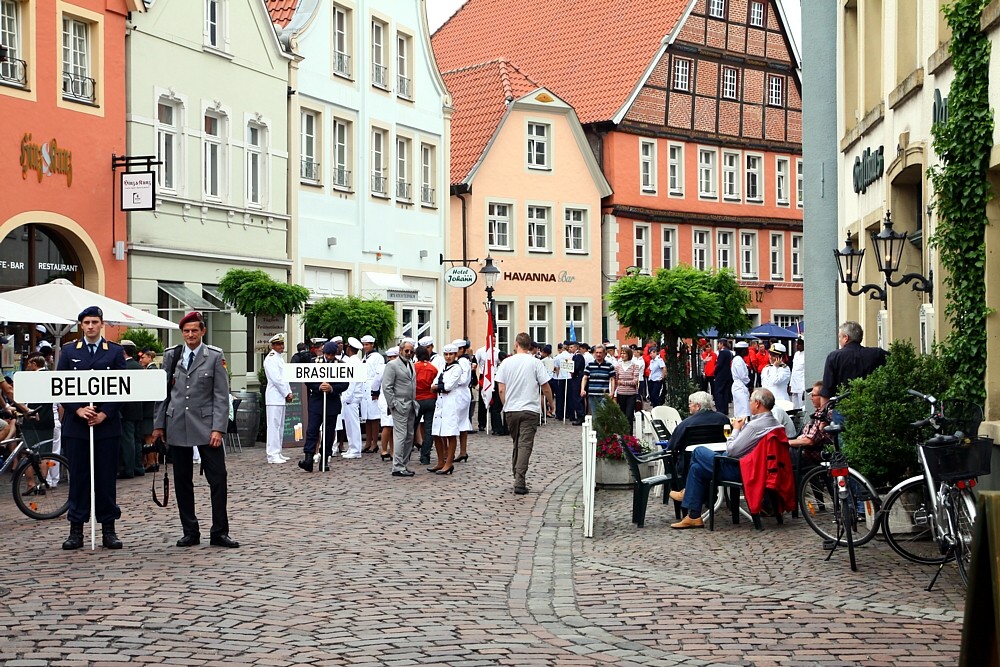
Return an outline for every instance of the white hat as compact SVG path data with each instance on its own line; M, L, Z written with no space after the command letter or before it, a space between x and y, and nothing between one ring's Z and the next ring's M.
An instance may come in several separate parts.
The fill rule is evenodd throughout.
M349 337L347 343L351 347L356 350L362 350L362 344L357 338L353 337Z
M416 342L413 338L407 337L405 337L400 340L399 345L401 347L404 345L409 344L415 346L416 346Z
M339 336L334 336L331 340L334 342L338 343L343 342L343 340L342 336L337 335Z
M386 357L399 357L399 346L394 346L386 350Z
M747 349L749 346L747 342L745 341L739 341L734 344L734 349Z
M283 332L274 335L269 339L269 343L273 345L273 344L282 343L282 345L285 341L285 333Z
M375 337L370 335L365 335L359 340L363 343L375 343Z
M771 347L769 351L775 354L784 354L788 351L785 345L781 343L774 343Z
M425 347L431 346L435 343L431 336L425 336L420 338L417 342L418 346Z
M45 326L41 324L37 324L35 328L37 332L38 331L44 334L47 330Z
M38 347L40 349L45 348L47 347L51 349L52 345L49 341L43 340L39 342Z
M456 346L456 348L461 348L468 347L468 342L464 339L456 339L452 341L451 345Z
M320 337L314 337L310 339L310 347L320 346L324 344L327 339Z
M458 353L458 347L453 344L448 344L443 347L442 352L446 354L449 353Z

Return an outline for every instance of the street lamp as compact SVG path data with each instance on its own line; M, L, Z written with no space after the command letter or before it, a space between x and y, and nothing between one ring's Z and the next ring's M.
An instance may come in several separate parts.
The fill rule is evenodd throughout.
M500 277L501 270L494 265L492 257L488 255L485 260L485 265L480 272L484 279L485 285L485 289L487 296L487 303L488 311L493 314L493 294L495 286Z

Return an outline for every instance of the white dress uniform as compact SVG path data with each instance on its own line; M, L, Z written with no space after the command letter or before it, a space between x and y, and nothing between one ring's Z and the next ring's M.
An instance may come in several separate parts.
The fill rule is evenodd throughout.
M462 357L457 360L459 365L462 369L462 376L456 389L455 392L459 402L459 411L458 415L460 432L467 432L473 430L470 416L470 408L472 400L472 395L470 386L472 375L472 368L471 361L466 357Z
M805 381L805 354L804 350L799 350L793 355L790 383L790 397L794 408L801 409L804 404L804 394L806 390Z
M382 375L380 373L379 378L379 387L378 385L379 396L377 400L377 404L380 415L380 426L392 428L394 424L392 415L388 408L387 402L384 394L381 390L381 379ZM388 359L387 363L393 359L398 357L398 347L394 347L387 350L386 356Z
M371 398L371 392L380 390L381 384L381 378L386 362L380 353L373 351L363 357L362 371L368 379L364 384L364 394L361 400L361 420L377 419L381 417L377 401Z
M267 428L266 451L268 463L281 462L286 460L282 453L282 438L283 434L286 404L286 397L291 391L290 385L284 378L284 369L285 363L283 355L272 349L265 358L263 363L267 384L265 395L265 404ZM285 339L283 334L271 338L270 343Z
M785 364L779 366L769 365L764 368L761 374L761 387L769 390L773 393L775 400L789 401L789 396L787 387L791 376L791 371Z
M733 406L733 416L737 418L750 416L750 412L749 401L750 397L749 390L747 386L749 382L749 373L748 368L743 358L735 354L732 360L731 369L733 380L732 386Z
M461 385L462 369L458 363L453 363L439 373L434 386L438 386L441 377L444 377L444 383L445 393L438 393L436 402L432 428L432 436L446 437L459 435L460 429L459 399L458 395Z
M362 446L360 424L360 408L362 396L365 389L365 382L351 382L347 391L342 393L342 411L344 426L347 437L347 450L341 455L345 458L361 458L361 452ZM347 358L346 362L354 367L355 377L361 377L365 369L358 353L353 356ZM357 347L360 349L360 342Z

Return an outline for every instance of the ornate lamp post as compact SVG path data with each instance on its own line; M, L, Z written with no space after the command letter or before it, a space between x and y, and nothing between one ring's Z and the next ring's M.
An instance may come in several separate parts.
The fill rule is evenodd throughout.
M480 272L484 279L485 285L485 289L487 296L487 305L488 311L493 315L494 301L493 295L496 284L500 277L501 272L499 268L494 265L492 257L488 255L485 260L485 265Z

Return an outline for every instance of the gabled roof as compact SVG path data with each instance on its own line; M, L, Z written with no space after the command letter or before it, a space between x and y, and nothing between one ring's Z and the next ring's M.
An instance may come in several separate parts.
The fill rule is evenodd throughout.
M293 17L298 4L298 0L266 0L267 9L273 23L282 28L286 27Z
M505 60L494 60L442 73L442 77L452 97L454 110L451 127L451 180L454 185L463 182L480 159L505 115L509 104L540 87L521 72L517 67Z
M438 65L442 71L454 70L493 58L509 59L573 107L583 124L611 120L627 101L661 47L684 15L691 0L659 0L644 2L633 0L546 0L535 2L520 0L469 0L433 35L432 42Z

